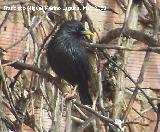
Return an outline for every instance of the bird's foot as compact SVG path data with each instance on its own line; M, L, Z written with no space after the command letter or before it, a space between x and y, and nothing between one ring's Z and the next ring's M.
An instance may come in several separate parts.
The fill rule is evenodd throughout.
M71 93L64 93L64 96L65 100L71 100L75 98L76 94L76 90L78 86L76 85Z
M64 96L65 100L70 100L75 98L75 93L64 93Z

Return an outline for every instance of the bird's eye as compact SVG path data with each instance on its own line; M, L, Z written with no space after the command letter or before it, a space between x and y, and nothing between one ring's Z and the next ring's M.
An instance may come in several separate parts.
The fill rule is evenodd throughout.
M84 31L86 30L82 27L78 27L77 30L79 32Z

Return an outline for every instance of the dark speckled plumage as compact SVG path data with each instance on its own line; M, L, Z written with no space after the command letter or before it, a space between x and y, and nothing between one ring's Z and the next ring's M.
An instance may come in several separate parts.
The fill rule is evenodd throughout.
M85 48L84 48L82 42L81 44L81 40L83 40L86 36L80 31L84 31L83 25L78 21L74 20L70 20L72 21L68 21L61 25L60 29L57 32L55 36L49 43L47 50L47 55L48 61L52 68L59 77L62 78L67 81L72 85L75 86L77 83L78 87L78 91L80 96L81 103L83 104L87 104L91 105L92 103L91 97L89 93L88 87L88 83L90 79L90 73L88 59Z

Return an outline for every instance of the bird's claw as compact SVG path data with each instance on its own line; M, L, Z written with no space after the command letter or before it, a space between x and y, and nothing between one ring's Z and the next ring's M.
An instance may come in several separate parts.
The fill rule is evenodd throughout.
M64 97L65 101L67 100L71 100L75 98L75 93L64 93Z

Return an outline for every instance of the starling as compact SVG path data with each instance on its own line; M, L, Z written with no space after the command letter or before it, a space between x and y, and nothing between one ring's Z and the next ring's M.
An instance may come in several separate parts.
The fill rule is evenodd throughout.
M63 23L60 27L60 28L55 35L50 41L48 45L47 52L47 58L49 63L53 70L58 76L59 77L65 80L70 83L73 87L78 86L78 91L80 98L82 104L87 105L92 105L92 101L91 96L90 97L88 86L89 88L89 82L91 78L90 75L90 68L88 59L85 47L83 46L82 41L88 40L86 35L90 35L94 34L86 31L83 26L81 22L76 20L70 20Z

